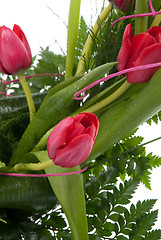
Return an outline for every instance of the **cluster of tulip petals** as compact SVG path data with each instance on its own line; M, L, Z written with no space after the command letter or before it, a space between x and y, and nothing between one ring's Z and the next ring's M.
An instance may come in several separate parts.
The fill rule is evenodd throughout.
M25 35L21 28L17 25L15 24L12 31L9 27L4 26L0 27L0 71L6 74L14 74L22 70L29 68L32 62L32 59L31 50Z
M130 1L132 1L132 0L109 0L109 1L114 3L117 8L122 11L125 12L129 5ZM133 10L135 8L135 4L136 0L133 0L133 6Z
M123 37L121 48L118 55L117 59L118 63L118 71L124 70L125 69L139 66L144 65L161 62L161 27L159 26L154 26L150 28L145 32L139 34L133 37L133 31L131 25L132 24L130 24L126 26ZM159 67L153 67L155 68L150 68L136 71L132 71L128 73L127 74L127 81L130 83L140 83L144 82L149 81L153 74L157 71Z
M49 136L47 143L47 148L49 157L53 160L54 164L63 167L71 168L76 166L80 164L86 160L90 153L94 145L97 134L98 133L99 123L98 119L95 114L91 113L81 113L73 117L68 117L59 122Z

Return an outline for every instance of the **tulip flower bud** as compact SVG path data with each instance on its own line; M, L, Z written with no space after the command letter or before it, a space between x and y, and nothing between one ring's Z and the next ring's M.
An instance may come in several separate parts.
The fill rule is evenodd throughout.
M122 42L121 48L118 55L117 59L118 63L118 71L124 70L125 69L139 66L143 65L156 63L161 62L161 27L159 26L155 26L150 28L145 32L139 34L133 37L133 34L131 24L128 24L125 29ZM127 81L130 83L140 83L148 81L152 76L159 68L160 67L155 67L153 68L145 69L136 71L132 71L128 73L127 74Z
M91 113L81 113L73 117L68 117L59 122L53 130L49 136L47 143L47 148L48 154L50 159L53 159L54 164L63 167L71 168L76 166L80 164L86 160L90 153L94 145L97 134L98 133L99 123L98 119L95 114Z
M133 1L131 0L109 0L110 2L114 2L115 6L120 10L123 12L125 12L129 5L129 1ZM135 4L136 0L134 0L133 10L135 8Z
M18 25L14 25L13 30L10 29L5 26L0 27L0 71L6 74L14 74L20 71L21 70L27 69L31 65L32 59L31 50L25 35L21 29Z

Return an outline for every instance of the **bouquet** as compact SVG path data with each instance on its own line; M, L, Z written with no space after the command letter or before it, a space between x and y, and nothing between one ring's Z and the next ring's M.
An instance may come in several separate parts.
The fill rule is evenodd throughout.
M161 229L152 229L159 211L153 209L156 199L138 201L136 205L131 202L132 197L141 182L150 190L150 175L153 169L161 165L161 158L152 154L147 154L143 138L137 135L137 128L145 122L149 124L160 121L161 101L160 87L161 75L161 2L157 0L111 0L107 6L103 5L102 11L92 29L89 29L84 18L80 14L81 0L70 0L68 26L67 51L66 55L56 55L47 48L42 50L39 59L32 57L31 49L25 34L19 25L14 24L13 30L3 25L0 29L0 68L1 74L0 97L0 204L0 239L10 240L37 239L71 239L75 240L110 239L124 240L129 239L151 239L156 240L161 238Z

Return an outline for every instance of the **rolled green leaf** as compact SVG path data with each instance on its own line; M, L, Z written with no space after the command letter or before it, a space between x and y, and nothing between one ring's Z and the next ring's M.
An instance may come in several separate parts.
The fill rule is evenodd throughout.
M64 88L75 82L81 78L83 76L75 76L73 77L72 77L68 79L67 80L60 83L53 87L46 96L44 100L44 102L50 97L52 96Z

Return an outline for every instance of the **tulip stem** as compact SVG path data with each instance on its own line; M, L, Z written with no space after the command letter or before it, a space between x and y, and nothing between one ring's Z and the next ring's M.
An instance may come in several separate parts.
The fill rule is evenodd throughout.
M111 11L112 7L111 2L102 12L98 18L96 22L93 27L93 28L88 37L84 46L77 68L76 75L80 75L84 74L85 70L85 64L88 64L88 60L90 56L92 47L93 45L93 39L97 32L98 32L99 26L107 17Z
M53 130L55 126L53 127L46 132L42 137L40 140L33 149L32 152L39 151L39 150L44 148L46 145L48 138L50 134Z
M30 116L30 121L32 120L35 114L35 107L34 103L29 87L23 74L18 74L18 79L19 77L20 82L25 94L27 100Z
M67 45L67 51L66 62L65 79L67 79L73 76L73 69L75 50L77 40L78 32L79 20L79 16L80 10L81 0L71 0L70 2L70 6L68 22L68 28Z
M16 172L29 170L32 171L38 171L43 170L47 168L52 166L53 165L53 161L52 160L48 160L48 161L36 163L29 163L23 164L25 163L19 163L15 165L11 170L10 168L10 172Z
M147 31L148 27L148 17L139 17L135 18L135 35L137 35L143 32ZM148 12L149 8L148 0L136 0L135 14L139 14Z
M112 94L101 101L88 108L83 111L84 112L95 112L108 105L111 103L123 94L131 85L131 83L129 83L126 81L119 87L121 88L119 88L113 93Z

